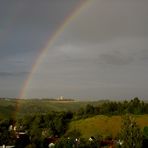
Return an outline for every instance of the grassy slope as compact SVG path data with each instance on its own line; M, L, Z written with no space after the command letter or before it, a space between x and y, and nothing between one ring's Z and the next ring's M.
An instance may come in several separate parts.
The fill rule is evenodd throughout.
M121 116L112 116L110 117L102 115L96 115L98 116L87 118L88 119L83 119L76 121L71 122L68 131L70 131L74 129L77 129L81 131L83 137L87 138L93 135L93 136L101 134L102 135L107 135L111 134L114 138L120 130L121 124ZM140 115L138 116L134 116L139 126L143 129L144 126L148 126L148 115Z

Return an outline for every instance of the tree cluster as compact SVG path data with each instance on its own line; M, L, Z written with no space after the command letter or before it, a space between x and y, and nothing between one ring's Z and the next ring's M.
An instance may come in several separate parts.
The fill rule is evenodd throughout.
M43 141L44 139L50 136L56 137L60 137L64 134L68 127L68 124L73 117L73 113L69 111L67 112L52 112L45 114L28 115L24 117L12 122L9 120L2 120L0 123L0 145L6 144L7 145L11 143L11 144L18 145L22 145L22 148L24 148L23 147L22 143L15 143L17 140L17 133L25 133L30 136L29 137L30 143L34 144L37 147L42 147ZM13 137L14 141L11 140L12 133L14 133ZM11 130L10 128L11 126Z
M144 103L143 101L140 101L137 97L135 98L130 101L117 102L115 101L108 101L97 106L94 106L89 104L84 108L80 108L76 113L76 115L78 119L81 118L86 118L90 116L102 114L105 115L121 115L129 113L138 115L139 114L148 114L148 103Z

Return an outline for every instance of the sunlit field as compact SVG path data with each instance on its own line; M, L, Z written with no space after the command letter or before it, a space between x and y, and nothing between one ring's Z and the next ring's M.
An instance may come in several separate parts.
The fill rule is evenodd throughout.
M83 137L88 138L92 136L93 135L97 136L102 135L105 137L106 136L113 136L115 138L119 132L121 127L121 116L112 116L96 115L98 116L87 118L88 119L83 119L76 121L71 122L69 128L68 132L69 131L76 129L80 130L80 133L81 131ZM148 126L148 115L135 115L134 118L135 118L137 123L140 127L142 129L146 126Z

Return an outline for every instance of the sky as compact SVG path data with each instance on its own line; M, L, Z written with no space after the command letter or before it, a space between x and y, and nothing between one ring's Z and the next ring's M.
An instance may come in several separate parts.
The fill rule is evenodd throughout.
M1 0L0 3L0 97L19 97L23 89L23 98L56 98L60 96L67 98L94 99L130 99L134 97L138 97L144 99L148 99L148 13L148 0L142 0L76 0L12 0ZM50 45L48 44L54 35L61 27L62 30ZM41 60L40 56L42 52L44 55ZM34 65L36 65L36 69L32 72ZM49 49L44 52L45 47ZM37 62L40 57L41 61ZM29 77L31 72L33 74ZM26 85L24 90L24 85Z

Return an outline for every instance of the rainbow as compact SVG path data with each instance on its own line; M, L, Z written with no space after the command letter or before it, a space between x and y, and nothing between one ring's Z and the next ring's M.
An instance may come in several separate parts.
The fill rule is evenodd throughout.
M75 6L69 15L64 18L64 19L54 33L49 37L48 41L45 45L40 51L40 54L39 55L34 62L32 66L32 69L24 83L22 88L21 90L18 98L21 99L25 98L25 95L27 91L29 85L32 79L34 74L38 68L45 56L49 48L53 45L56 40L68 25L72 20L78 16L83 9L88 7L88 4L93 0L86 0L82 1L80 0L80 1L77 6Z

